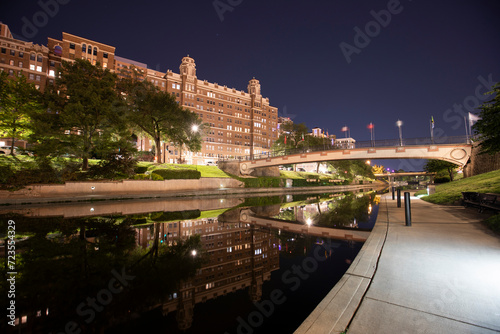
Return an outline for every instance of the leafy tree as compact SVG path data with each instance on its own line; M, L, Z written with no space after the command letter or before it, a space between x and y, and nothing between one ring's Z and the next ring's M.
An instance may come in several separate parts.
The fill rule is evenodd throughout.
M372 168L372 172L375 174L383 174L385 171L385 167L382 165L373 165Z
M38 113L43 110L40 100L40 94L33 84L28 83L25 76L20 76L13 80L9 80L6 72L0 72L0 136L7 137L12 139L11 148L11 155L15 155L14 147L16 139L26 139L30 133L31 115Z
M282 131L285 133L278 138L277 143L282 143L284 148L297 148L303 145L308 133L308 127L303 123L298 124L290 122L282 123ZM285 136L286 138L286 145L285 142Z
M434 172L439 173L445 171L448 173L451 182L452 180L453 182L453 178L457 165L454 164L450 162L439 160L428 160L428 162L424 165L423 169L428 172Z
M82 170L88 170L88 159L95 154L103 155L105 151L119 150L121 145L126 145L126 141L119 141L123 137L126 129L120 108L119 97L115 88L117 76L108 69L103 69L100 65L94 66L86 60L78 59L72 63L64 61L58 71L56 82L56 95L52 96L54 110L57 115L57 121L60 128L59 137L69 152L74 154L82 159Z
M500 83L496 83L488 94L494 96L492 99L483 104L480 108L481 109L480 116L481 118L478 122L474 124L473 129L479 133L479 138L481 141L480 145L481 149L481 153L493 154L500 151L500 133L499 129L500 127Z
M157 161L162 163L162 156L161 152L162 146L161 141L172 141L181 148L184 144L191 150L195 151L201 149L201 131L196 132L191 129L194 124L201 126L201 123L197 115L181 107L177 102L174 95L159 90L152 84L146 81L141 81L134 77L120 80L119 88L125 95L128 119L136 129L144 132L153 140L156 151Z

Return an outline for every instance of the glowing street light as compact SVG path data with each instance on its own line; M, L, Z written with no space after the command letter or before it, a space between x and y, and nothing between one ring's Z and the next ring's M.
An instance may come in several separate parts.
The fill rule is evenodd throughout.
M396 125L399 129L399 132L400 146L403 146L402 137L402 131L401 126L402 128L403 123L402 121L398 119L397 123L396 121Z
M307 218L306 223L309 227L310 226L312 225L312 221L311 218Z
M195 124L193 124L191 130L192 128L192 131L196 133L198 130L199 126Z
M196 250L192 250L191 254L192 254L193 257L197 255L197 251Z

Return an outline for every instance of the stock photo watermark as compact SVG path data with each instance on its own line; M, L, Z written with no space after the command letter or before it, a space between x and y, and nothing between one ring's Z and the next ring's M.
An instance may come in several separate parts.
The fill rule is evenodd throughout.
M328 242L321 245L321 247L316 247L313 252L313 256L309 256L303 259L300 265L295 264L289 269L284 272L281 277L281 281L289 290L293 292L299 289L303 281L305 281L319 268L319 262L325 262L327 258L319 252L330 252L333 248L337 248L341 245L328 240ZM256 309L250 312L246 318L239 316L237 318L238 326L236 330L236 334L252 334L255 328L262 326L266 318L270 318L276 310L276 307L281 305L287 301L286 292L278 288L271 291L268 299L253 303ZM223 334L230 334L228 331Z
M242 0L216 0L212 2L212 4L221 22L225 21L224 20L224 14L227 12L231 12L233 11L235 7L239 6L244 1Z
M355 33L353 40L353 45L346 42L341 42L339 45L340 49L348 64L352 63L352 57L354 54L359 55L363 49L367 47L371 43L372 39L380 35L382 28L387 28L392 20L393 16L400 14L404 9L399 0L389 0L387 4L387 9L384 9L377 11L371 9L370 14L374 19L366 23L363 31L360 27L356 26L353 29Z
M467 136L472 136L472 133L467 134L467 127L470 126L470 120L467 120L469 113L473 112L485 102L490 97L484 93L491 90L496 81L493 80L493 75L490 73L485 77L481 75L476 78L479 82L475 89L474 93L464 98L461 104L455 103L452 108L445 110L442 118L444 122L448 124L452 123L451 127L454 131L464 126L464 132L466 132ZM421 163L421 159L399 159L399 169L410 171L420 167ZM435 144L445 143L448 137L442 127L437 127L433 129L433 140ZM423 141L422 144L426 144Z
M36 3L41 10L36 11L30 18L25 16L22 17L21 20L23 24L21 30L22 35L25 39L29 39L34 37L38 34L39 30L44 27L49 23L50 19L55 17L60 11L60 6L68 4L71 0L40 0Z
M6 279L8 288L7 291L7 298L8 302L7 313L8 323L11 327L16 325L16 278L17 273L16 268L16 246L15 237L16 239L15 221L11 220L8 220L8 233L5 246L7 251L6 250L7 260L7 277Z
M95 297L88 297L76 307L76 314L87 324L89 324L95 320L96 314L103 311L107 305L109 305L113 300L114 295L121 293L125 288L129 286L130 282L134 280L136 276L133 276L127 273L124 266L119 274L115 269L111 270L112 277L108 282L107 286L96 293ZM64 331L56 334L77 334L82 333L82 329L77 321L70 321L65 324Z

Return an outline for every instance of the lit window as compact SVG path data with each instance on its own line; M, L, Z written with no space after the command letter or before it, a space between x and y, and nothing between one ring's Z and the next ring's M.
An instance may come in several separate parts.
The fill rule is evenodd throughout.
M49 76L51 77L55 77L55 71L53 70L49 70Z
M30 68L29 66L30 70L33 70L34 72L35 68L35 65L34 64L30 64Z
M36 66L36 71L38 72L42 72L42 66Z
M22 69L23 65L23 62L20 61L18 64L20 68L21 67Z

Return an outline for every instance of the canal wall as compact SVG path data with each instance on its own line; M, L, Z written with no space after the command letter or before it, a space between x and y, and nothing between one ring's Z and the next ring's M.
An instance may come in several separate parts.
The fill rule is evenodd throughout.
M378 182L367 185L323 186L286 188L244 188L243 182L230 178L202 178L198 180L167 180L161 181L141 180L69 182L62 184L31 185L17 191L0 191L0 204L26 204L60 202L94 201L98 200L121 199L159 198L176 197L197 197L202 196L206 198L213 196L239 195L246 197L250 196L277 195L299 193L313 193L335 191L352 191L376 188L387 187L386 183Z
M110 181L67 182L64 184L38 184L26 186L25 188L15 191L0 191L0 200L24 198L28 199L50 197L70 198L74 196L95 196L132 194L141 194L146 196L150 194L175 193L190 191L197 191L216 190L228 188L237 188L244 187L244 183L232 178L202 178L200 179L182 179L157 181L149 180L132 180Z

